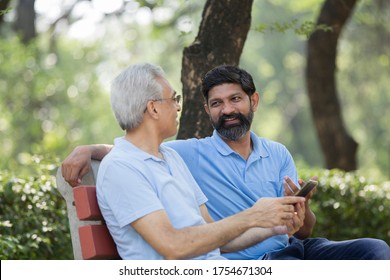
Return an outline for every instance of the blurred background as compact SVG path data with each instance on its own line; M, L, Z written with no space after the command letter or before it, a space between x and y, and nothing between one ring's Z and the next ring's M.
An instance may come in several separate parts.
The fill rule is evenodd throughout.
M54 175L61 161L78 145L96 143L112 143L114 138L123 134L111 113L109 98L110 81L130 63L148 62L162 66L175 89L182 94L181 73L183 49L192 43L198 32L205 0L89 0L0 0L0 244L2 248L2 258L46 259L55 258L72 258L70 247L63 244L70 242L64 205L55 188ZM355 236L370 235L390 240L389 215L390 185L390 52L390 2L385 0L359 0L342 33L338 44L336 78L341 108L346 128L358 144L358 171L351 173L325 169L324 161L313 123L305 84L306 50L308 36L297 31L294 26L316 21L324 0L254 0L252 8L252 22L239 65L252 74L261 97L261 102L252 128L258 135L283 143L295 158L302 178L309 178L314 172L322 177L324 189L322 200L315 205L319 212L329 209L328 219L320 220L317 233L329 237L351 237L351 230L342 233L331 225L351 221ZM341 221L337 209L348 215L356 207L360 207L360 215L370 207L366 218L345 216ZM357 222L371 220L374 215L378 216L373 224L365 227ZM369 199L373 204L363 204Z

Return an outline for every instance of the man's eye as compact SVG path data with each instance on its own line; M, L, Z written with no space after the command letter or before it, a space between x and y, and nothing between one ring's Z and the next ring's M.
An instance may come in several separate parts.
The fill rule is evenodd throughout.
M233 97L232 100L234 102L238 102L242 99L239 97Z
M211 102L210 106L212 107L216 107L221 103L216 101L215 102Z

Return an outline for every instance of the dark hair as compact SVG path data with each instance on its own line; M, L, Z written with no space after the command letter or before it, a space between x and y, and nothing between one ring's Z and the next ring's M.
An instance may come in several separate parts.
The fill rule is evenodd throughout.
M243 90L248 96L252 96L252 95L256 90L252 77L248 72L235 66L229 65L223 65L216 67L211 70L207 72L202 81L202 93L207 103L208 99L208 94L211 89L216 86L227 83L239 84Z

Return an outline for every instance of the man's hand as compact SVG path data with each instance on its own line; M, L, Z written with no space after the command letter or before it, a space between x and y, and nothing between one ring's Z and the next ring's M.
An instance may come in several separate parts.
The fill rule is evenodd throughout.
M89 172L91 164L91 152L89 146L77 146L68 156L63 162L61 167L62 175L67 182L73 187L80 185L82 177Z
M312 197L315 192L316 192L316 188L315 188L305 196L306 200L303 204L295 205L295 210L296 214L292 220L287 224L288 230L288 235L294 235L299 238L303 239L310 236L316 222L316 218L309 206L309 201ZM284 196L293 196L298 190L298 188L290 178L286 176L284 183ZM305 182L299 178L298 182L302 187ZM310 179L314 180L318 180L318 176L314 176Z
M262 198L257 201L248 211L253 211L252 215L250 219L254 222L256 227L262 227L269 228L282 225L286 225L294 217L295 213L295 204L300 203L304 203L305 199L301 197L283 197L279 198Z
M284 182L284 196L293 196L299 189L290 178L286 176ZM316 186L310 193L306 195L306 203L309 201L315 192L316 190ZM299 179L298 182L301 187L304 186L305 182L301 179ZM311 180L318 180L318 178L317 176L313 176L312 178L311 176Z
M295 205L295 210L293 218L287 223L287 234L290 236L294 235L294 234L300 230L300 229L304 224L306 208L305 207L305 203L298 203L296 204Z

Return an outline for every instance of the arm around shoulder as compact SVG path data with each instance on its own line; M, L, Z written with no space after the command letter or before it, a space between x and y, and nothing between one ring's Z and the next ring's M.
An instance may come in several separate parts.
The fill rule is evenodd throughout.
M101 160L112 149L112 145L98 144L94 145L89 145L77 146L66 158L62 163L61 168L62 174L65 180L73 187L79 185L84 175L88 173L89 169L90 169L91 159Z

